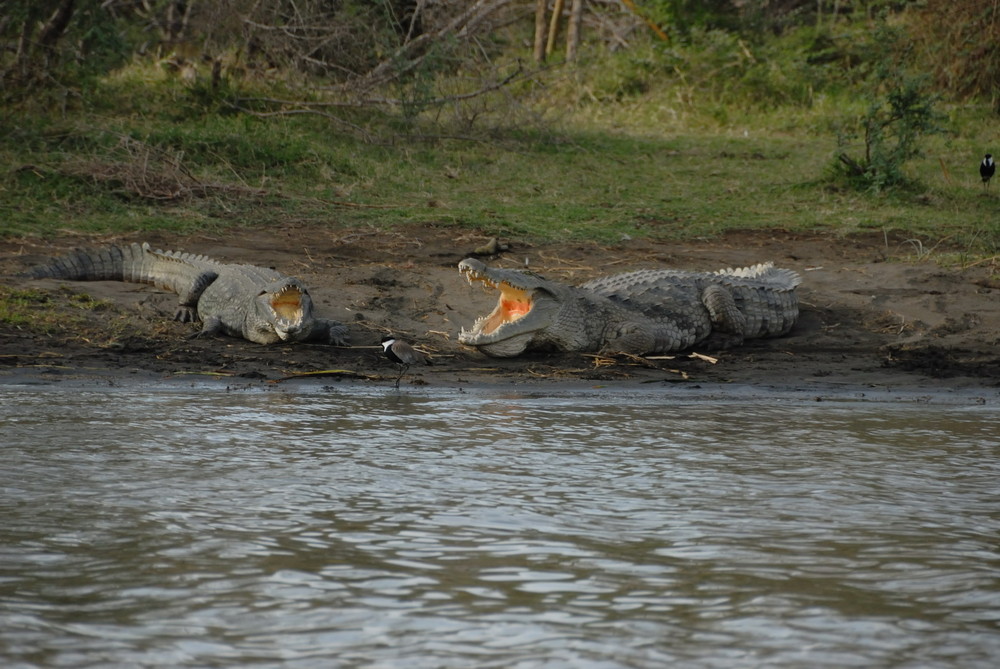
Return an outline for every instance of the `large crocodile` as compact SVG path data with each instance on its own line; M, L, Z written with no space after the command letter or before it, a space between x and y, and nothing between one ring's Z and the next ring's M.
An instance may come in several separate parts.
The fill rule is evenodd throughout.
M770 263L709 273L665 270L642 270L599 278L576 286L561 284L524 270L490 268L474 258L460 262L459 271L470 281L501 292L493 312L477 320L470 331L462 330L458 341L496 357L511 357L532 349L553 349L567 351L597 351L648 354L683 350L698 344L720 348L739 345L744 339L784 335L791 329L799 314L795 289L801 278L792 270L776 268Z
M270 269L255 266L220 263L205 256L180 252L152 250L148 244L133 244L125 246L112 246L94 250L78 250L29 271L26 275L33 278L56 278L76 280L112 280L151 284L179 295L179 303L174 318L182 322L202 321L203 329L194 336L222 333L260 343L311 341L341 345L347 342L347 328L339 322L317 318L313 314L313 304L307 288L301 281Z

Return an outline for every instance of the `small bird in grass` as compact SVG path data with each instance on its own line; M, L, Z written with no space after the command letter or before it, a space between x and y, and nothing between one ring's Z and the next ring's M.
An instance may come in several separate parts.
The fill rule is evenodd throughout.
M408 343L399 339L392 335L386 335L381 341L385 356L390 360L398 365L400 370L399 375L395 382L395 387L398 388L401 379L405 373L412 364L419 364L432 365L431 360L423 353L415 349Z
M984 189L988 189L989 183L996 170L996 165L991 154L986 154L979 167L979 171L984 185Z

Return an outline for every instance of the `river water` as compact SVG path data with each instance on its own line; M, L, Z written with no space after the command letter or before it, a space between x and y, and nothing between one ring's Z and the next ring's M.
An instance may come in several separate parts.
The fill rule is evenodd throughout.
M681 394L545 393L341 387L290 392L226 392L218 388L87 389L0 387L0 664L6 667L179 666L476 668L589 667L1000 667L1000 407L845 401L685 399Z

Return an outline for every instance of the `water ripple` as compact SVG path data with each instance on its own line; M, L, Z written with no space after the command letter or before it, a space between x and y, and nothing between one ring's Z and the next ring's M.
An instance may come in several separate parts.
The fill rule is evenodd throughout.
M0 390L5 469L0 494L0 658L8 665L214 665L477 667L836 667L851 666L992 667L1000 653L1000 509L996 504L1000 449L996 409L852 404L666 403L655 395L631 397L368 392L219 394L212 391L80 392Z

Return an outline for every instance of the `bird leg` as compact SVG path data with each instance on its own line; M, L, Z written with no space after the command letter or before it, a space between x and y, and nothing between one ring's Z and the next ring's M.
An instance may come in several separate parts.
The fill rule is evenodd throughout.
M400 381L403 376L410 366L407 364L400 364L399 367L400 371L395 381L395 388L398 389L399 387Z

